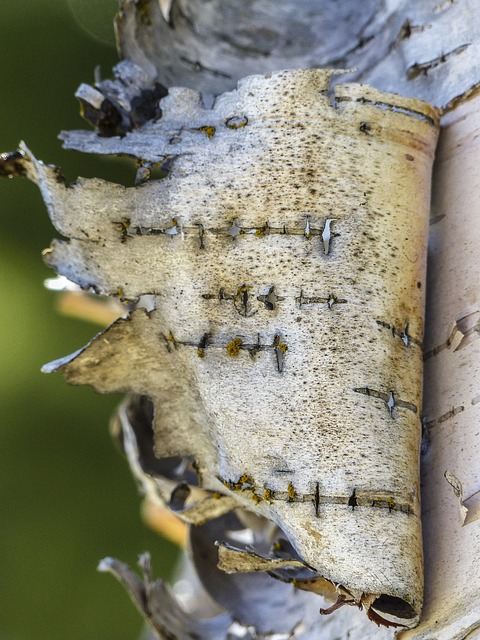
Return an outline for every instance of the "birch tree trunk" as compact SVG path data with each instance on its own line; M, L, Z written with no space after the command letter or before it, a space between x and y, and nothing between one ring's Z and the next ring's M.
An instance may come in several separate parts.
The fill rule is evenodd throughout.
M142 557L143 582L119 562L108 559L100 567L119 576L158 637L244 637L327 638L405 638L459 640L476 637L480 628L480 581L474 562L480 550L480 493L478 455L478 283L475 260L480 239L475 219L479 189L475 165L480 102L475 92L480 81L478 3L472 0L416 3L405 0L350 2L126 0L117 19L118 39L124 60L116 69L116 80L81 86L77 94L96 131L63 133L66 147L105 154L127 154L139 160L136 189L90 180L66 187L55 170L38 162L28 150L3 157L4 174L24 174L39 184L56 228L71 241L54 243L46 262L83 288L118 297L131 306L131 316L117 322L82 350L45 368L60 371L73 383L90 383L101 392L128 391L134 394L121 408L117 419L130 464L144 491L191 523L192 573L198 573L203 600L190 602L185 614L162 583L151 583L148 557ZM425 280L426 226L438 113L444 124L433 178L423 407L422 508L425 560L425 606L417 627L423 598L418 471ZM307 590L335 600L332 611L345 604L363 606L378 628L353 608L319 619L317 600ZM155 166L168 175L164 180L149 180ZM302 68L357 69L343 74Z

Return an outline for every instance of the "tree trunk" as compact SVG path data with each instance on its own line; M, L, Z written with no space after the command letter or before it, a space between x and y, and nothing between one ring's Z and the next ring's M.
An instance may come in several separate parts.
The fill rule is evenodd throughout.
M184 614L163 584L150 582L148 557L142 557L143 582L126 567L109 558L100 565L124 581L137 605L159 637L266 637L272 631L296 638L392 638L394 630L376 627L353 608L319 619L317 599L285 583L336 598L332 611L345 604L363 605L372 621L395 628L400 638L472 639L480 628L480 582L471 560L480 552L478 441L478 287L474 264L480 238L473 219L479 192L474 163L480 103L475 90L480 81L478 8L473 0L414 3L406 0L356 2L188 1L126 0L117 20L118 39L125 61L117 67L115 80L80 87L78 97L97 132L64 132L65 146L87 152L128 154L138 159L137 188L128 189L94 180L81 180L69 187L27 151L4 157L3 173L25 174L39 183L56 228L71 241L54 243L46 262L84 288L118 296L133 308L129 319L118 321L80 352L46 367L62 371L70 382L92 384L99 392L128 391L136 394L119 410L118 423L132 468L146 492L190 522L192 558L214 618L199 620L198 603L190 602L190 614ZM434 172L430 237L423 418L422 490L425 563L425 606L418 627L422 596L418 474L426 224L438 112L444 126ZM300 69L319 66L356 69L344 74ZM241 81L237 91L212 99L250 73L268 74ZM257 550L237 548L246 530ZM157 166L166 179L148 181ZM344 83L345 79L370 83L374 88ZM191 87L165 91L163 84Z

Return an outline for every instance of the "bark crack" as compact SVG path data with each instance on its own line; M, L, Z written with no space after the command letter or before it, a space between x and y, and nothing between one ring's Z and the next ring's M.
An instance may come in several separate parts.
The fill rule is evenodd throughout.
M385 404L389 412L391 417L393 417L393 412L395 407L400 407L418 414L418 408L413 404L397 397L393 390L386 392L380 391L367 387L361 388L354 388L353 391L373 398L381 399Z
M480 332L480 319L474 324L469 327L470 321L480 314L479 310L465 315L457 320L448 338L444 342L430 350L424 354L424 362L446 349L452 347L452 351L456 351L462 348L470 342L465 340L471 336L477 337Z
M270 226L268 222L252 227L239 225L237 219L233 220L228 227L212 227L206 228L200 222L193 226L183 226L173 219L169 226L148 226L132 225L129 218L114 223L119 229L122 243L136 236L175 236L179 235L182 237L192 235L199 237L200 248L205 248L205 236L209 235L225 237L230 237L235 241L239 236L248 235L260 238L270 235L284 235L303 236L308 240L312 237L317 236L321 237L321 251L326 255L330 253L332 239L341 234L332 231L332 224L335 220L331 218L326 219L323 227L314 228L310 226L309 217L307 216L304 227L288 227L284 225L277 227Z
M460 45L452 50L424 63L415 63L408 68L406 72L408 80L412 80L422 75L427 75L429 71L445 63L450 57L463 53L472 43L466 43L461 45Z
M381 320L376 320L377 324L386 329L390 331L394 337L399 337L407 348L410 344L414 344L419 347L423 349L423 343L419 340L408 333L409 327L409 323L407 322L403 330L400 330L393 325Z
M424 113L417 110L395 105L381 101L376 101L361 97L354 99L348 96L335 96L335 102L355 102L381 109L391 111L413 117L428 124L433 127L438 127L434 119Z
M429 430L452 418L465 410L465 405L460 405L455 407L446 412L436 419L424 422L424 426L425 430ZM474 404L473 399L471 404Z
M391 512L397 511L411 515L414 511L413 502L410 496L379 491L360 491L356 489L349 495L321 495L318 482L313 493L300 493L290 481L284 491L274 490L265 486L259 488L252 477L244 473L238 480L234 481L217 476L224 486L231 491L248 495L256 505L264 501L270 503L277 501L291 503L312 503L317 518L322 505L344 505L353 509L363 507L387 509Z
M278 308L283 301L293 299L300 309L307 305L324 304L328 310L333 309L334 305L348 303L346 299L340 298L331 292L322 296L305 296L303 289L298 296L278 295L276 291L275 285L271 285L266 293L257 295L253 292L254 286L245 283L238 287L236 293L228 292L224 287L220 287L217 293L210 293L202 294L202 298L206 300L216 300L220 302L231 302L238 313L244 317L251 317L259 311L255 307L255 301L259 302L264 306L259 306L269 311L273 311Z
M225 351L229 356L234 357L238 356L241 351L247 351L253 358L260 352L272 352L275 354L277 370L282 374L284 367L285 357L288 350L288 345L281 338L279 334L275 335L271 343L262 343L260 334L257 334L257 342L244 342L243 339L237 336L228 342L213 342L211 333L206 333L197 341L177 340L171 332L167 334L162 333L160 336L164 343L168 352L171 353L180 346L185 347L192 347L196 349L198 357L204 358L207 350L215 349Z

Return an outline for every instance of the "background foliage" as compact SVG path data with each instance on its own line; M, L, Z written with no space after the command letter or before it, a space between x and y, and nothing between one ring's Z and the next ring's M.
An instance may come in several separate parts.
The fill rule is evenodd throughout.
M107 424L118 398L97 396L90 388L70 388L58 375L46 376L39 372L41 364L71 352L86 343L98 331L95 326L60 316L54 311L55 295L42 287L43 280L53 275L42 263L41 252L57 234L52 227L36 186L19 179L0 182L0 205L2 228L0 235L0 453L0 640L33 640L57 638L72 640L131 640L138 636L142 622L121 588L111 578L94 571L99 558L112 554L134 564L139 551L152 550L156 574L168 575L175 557L174 549L145 528L138 515L139 497L124 461L111 444ZM22 138L39 159L60 165L68 179L97 176L133 185L134 169L124 161L97 158L63 151L56 136L60 130L89 127L80 117L74 93L80 82L92 82L94 68L99 63L106 77L117 60L110 26L116 5L115 0L27 0L17 1L5 0L0 3L0 37L2 44L0 120L0 151L14 150Z

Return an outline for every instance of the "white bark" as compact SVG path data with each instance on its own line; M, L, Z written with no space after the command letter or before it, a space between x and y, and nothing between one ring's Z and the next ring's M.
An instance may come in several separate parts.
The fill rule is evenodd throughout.
M172 0L166 21L157 2L142 2L140 11L134 0L127 0L117 20L118 41L124 57L139 65L154 79L168 86L179 84L216 94L234 88L239 79L250 73L266 73L284 68L328 67L354 70L349 79L367 82L380 89L427 100L439 108L452 108L458 99L480 84L480 18L478 0L352 0L312 2L308 0L252 0L240 2L236 0Z
M168 178L129 189L90 179L68 187L58 181L55 171L27 158L25 168L39 184L56 228L71 241L56 243L45 258L57 271L83 287L132 299L149 294L154 300L154 311L135 310L127 321L120 320L78 354L48 366L47 370L61 370L70 382L92 384L99 392L130 391L151 397L155 408L156 453L159 458L178 456L194 458L202 489L228 495L182 510L193 523L239 505L273 521L286 533L307 568L340 588L350 601L375 609L382 618L410 626L417 622L423 596L418 472L427 219L431 168L436 137L436 113L424 103L381 93L361 85L337 85L329 98L329 72L311 70L252 77L241 82L238 90L218 98L212 110L206 110L195 91L172 89L161 103L163 118L155 125L109 143L145 159L145 141L151 145L148 160L176 156ZM234 553L226 550L220 556L225 567L240 570ZM174 486L159 488L164 502ZM270 560L270 571L278 569L278 560ZM249 570L259 570L254 556Z
M335 111L303 84L293 94L264 92L263 80L253 80L252 97L239 92L203 106L194 92L173 90L162 103L163 119L157 101L166 93L158 83L179 83L215 94L230 88L246 73L318 65L358 69L346 77L366 80L378 88L428 100L447 113L435 178L426 349L425 454L423 458L424 543L426 558L426 602L420 626L399 634L403 638L461 640L478 635L480 586L472 559L479 555L478 400L478 290L475 267L479 241L475 220L479 189L474 167L480 101L475 96L480 82L478 2L472 0L364 2L324 3L310 14L311 3L211 1L126 2L117 24L126 61L117 67L117 79L81 87L79 94L87 115L107 138L84 132L64 133L65 146L100 153L131 153L142 160L137 183L145 182L155 164L171 172L167 180L132 190L87 180L68 190L41 164L10 156L3 161L3 173L36 173L60 231L73 241L57 245L48 260L78 283L132 299L147 292L159 308L148 316L137 310L127 323L116 324L81 353L56 365L77 381L93 381L101 391L130 389L153 397L157 406L157 450L169 455L194 456L200 463L202 488L195 488L188 497L172 489L185 477L155 466L126 408L120 415L133 469L147 490L197 524L207 512L227 527L232 503L271 518L285 529L303 557L320 575L338 581L368 607L370 593L413 599L415 613L421 601L419 552L407 559L395 543L419 535L417 486L414 467L403 466L402 453L410 448L409 461L416 459L419 438L412 407L419 407L423 239L421 225L404 233L409 243L387 261L387 241L399 248L407 211L423 213L428 205L428 167L418 139L432 144L431 111L400 98L382 97L366 88L336 87ZM361 622L354 610L317 621L308 595L295 593L304 628L296 627L292 638L390 638L392 633ZM303 464L283 487L267 454L289 459L293 441ZM381 460L381 441L388 441L389 464L367 472L357 440L367 444L373 433L381 438L369 444L368 454ZM369 530L387 532L392 549L383 559L379 540L368 539ZM204 554L211 531L197 525L191 539ZM343 450L332 443L347 423L355 435ZM257 607L249 598L233 609L240 618ZM319 386L318 362L324 373L331 359L333 380ZM394 297L395 269L405 270L404 287ZM227 585L218 574L211 589L220 600ZM404 427L408 437L389 440L391 425ZM232 617L220 622L219 638L232 631ZM275 428L288 416L293 438ZM375 339L368 358L358 339ZM287 257L302 261L302 271L291 272ZM387 580L372 578L373 557ZM195 567L207 585L210 564ZM293 134L290 119L304 124L301 135ZM237 558L228 546L220 553L232 564ZM269 447L259 443L254 425L260 426ZM355 259L366 271L351 277ZM268 589L262 582L251 583L248 591ZM429 117L414 122L412 108ZM217 637L199 624L196 633ZM271 590L264 598L270 608L275 599ZM109 564L124 579L128 570ZM412 510L408 516L388 499ZM373 185L363 200L362 184ZM242 574L229 587L240 589ZM310 440L321 424L320 440ZM350 527L362 520L362 533ZM373 493L389 488L370 503ZM149 264L142 266L147 245ZM323 134L312 142L315 128ZM263 386L251 384L260 375ZM275 176L282 188L271 187ZM204 260L209 253L218 265Z
M480 195L477 164L480 117L480 100L476 98L462 105L444 119L444 129L437 155L433 192L428 289L428 320L425 349L425 391L424 420L426 435L426 451L423 457L423 513L426 567L426 603L421 623L417 629L405 634L405 638L426 640L434 636L440 640L460 640L473 638L480 629L480 590L477 558L480 550L480 499L479 380L479 292L477 258L480 247L480 231L477 220Z
M123 57L134 62L147 71L149 75L167 86L180 85L218 94L235 88L238 80L250 74L266 73L285 68L331 67L348 68L348 60L356 50L362 50L371 36L387 23L393 22L394 38L401 25L393 14L396 8L404 4L403 0L364 0L360 3L354 0L312 2L308 0L246 0L239 2L235 0L174 0L162 18L161 8L157 1L142 3L140 11L135 0L128 0L123 5L117 20L117 37ZM377 41L377 55L381 52ZM389 47L386 41L382 49Z

